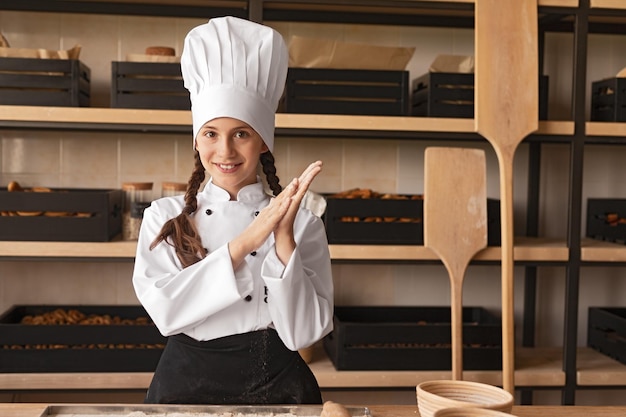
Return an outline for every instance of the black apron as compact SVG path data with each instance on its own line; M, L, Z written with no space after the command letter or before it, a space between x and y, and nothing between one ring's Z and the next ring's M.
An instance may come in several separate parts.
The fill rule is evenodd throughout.
M322 404L320 389L313 374L298 352L287 349L274 329L268 329L201 342L182 334L169 337L156 369L144 403L179 404Z

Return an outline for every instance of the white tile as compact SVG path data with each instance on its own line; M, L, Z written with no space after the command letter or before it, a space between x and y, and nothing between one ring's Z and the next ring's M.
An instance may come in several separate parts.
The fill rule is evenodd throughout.
M3 277L5 302L13 304L116 304L116 282L110 278L115 274L115 265L111 263L76 263L54 262L14 262L6 266Z
M149 134L144 134L140 135L130 135L122 138L120 150L120 172L122 182L137 181L141 182L152 181L169 180L176 175L176 141L167 135Z
M380 141L376 140L368 141L351 140L344 143L344 160L343 189L360 188L369 188L379 192L396 192L397 162L397 148L394 141Z
M61 20L61 15L55 13L33 12L21 12L1 11L0 16L2 27L2 32L12 48L45 49L54 51L62 49L60 40Z
M5 173L22 174L34 174L59 173L60 167L60 142L56 133L52 132L25 132L16 137L3 139L2 168Z
M394 301L393 278L393 266L387 265L342 265L338 266L333 266L333 278L335 285L335 304L347 306L354 305L393 305Z
M178 39L177 34L177 28L175 24L173 25L171 19L166 17L145 17L121 16L119 19L119 39L120 43L119 60L126 60L127 54L141 54L145 53L146 48L152 46L176 47ZM179 57L182 51L176 50L176 55Z
M316 177L311 187L313 191L320 193L337 192L341 182L342 168L342 150L343 144L342 140L336 139L324 139L320 138L308 139L296 138L291 141L289 145L289 162L287 171L283 174L281 182L285 184L293 178L298 177L309 164L317 160L321 160L323 164L322 172Z
M62 162L61 171L64 181L68 186L73 185L79 187L114 187L118 169L117 163L118 141L117 136L100 133L95 133L91 132L89 140L85 140L85 133L69 133L62 141Z

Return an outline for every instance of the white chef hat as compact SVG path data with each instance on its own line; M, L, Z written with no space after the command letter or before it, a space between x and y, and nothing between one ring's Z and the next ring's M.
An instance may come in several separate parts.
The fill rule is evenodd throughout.
M262 138L270 150L273 150L275 122L275 113L284 88L288 67L288 51L282 36L272 28L243 19L229 16L211 19L207 23L194 28L186 35L181 60L181 68L185 86L190 92L194 141L202 125L211 120L220 117L232 117L249 124Z

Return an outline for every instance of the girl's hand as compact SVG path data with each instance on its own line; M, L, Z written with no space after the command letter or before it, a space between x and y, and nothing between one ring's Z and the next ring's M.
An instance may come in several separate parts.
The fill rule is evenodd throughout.
M321 172L322 166L322 161L317 161L310 164L303 172L299 178L294 178L292 181L278 197L289 197L290 203L286 212L279 222L274 232L276 244L277 255L283 264L287 263L296 246L293 227L295 218L301 203L313 180Z
M246 255L260 247L273 231L275 235L277 256L285 265L295 249L295 241L293 235L293 223L302 199L316 175L321 171L322 161L316 161L308 166L299 178L294 178L277 197L271 199L269 205L259 212L259 214L243 233L229 243L229 249L235 270L241 263Z

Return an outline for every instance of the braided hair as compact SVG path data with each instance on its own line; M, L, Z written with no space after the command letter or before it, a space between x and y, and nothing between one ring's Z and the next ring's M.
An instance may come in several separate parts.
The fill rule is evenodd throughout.
M205 179L205 169L201 161L199 154L196 150L194 157L194 168L187 185L187 190L184 197L185 205L179 215L167 221L150 246L150 250L154 249L159 243L164 242L174 247L177 255L184 268L194 264L204 258L208 252L202 243L200 235L191 217L197 209L197 194L201 185ZM272 152L268 151L260 155L260 161L269 186L275 197L283 190L276 173L275 162Z

